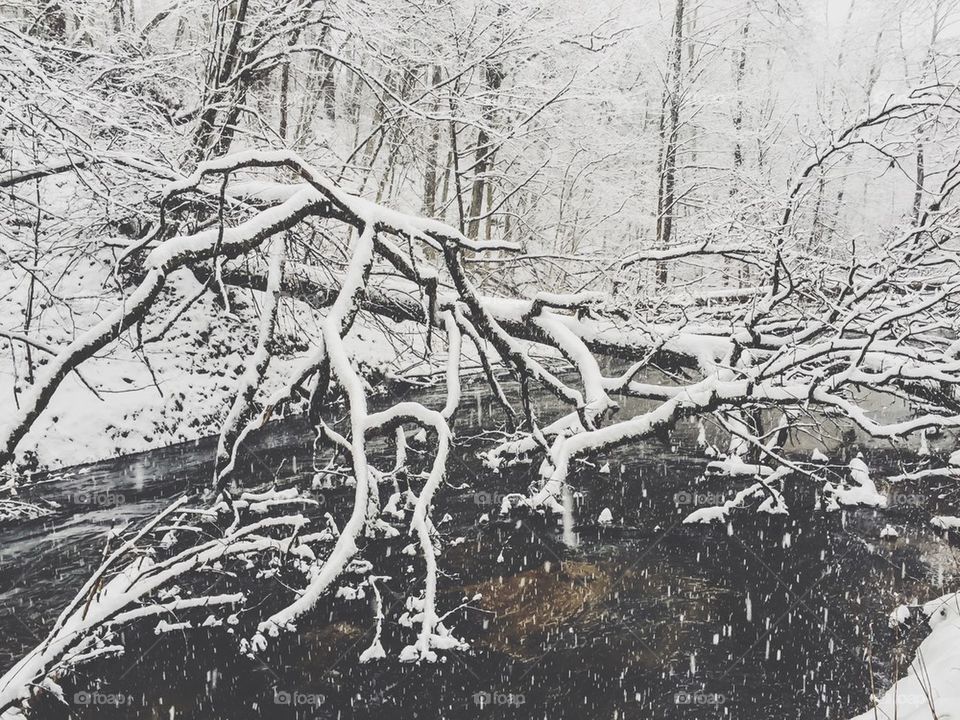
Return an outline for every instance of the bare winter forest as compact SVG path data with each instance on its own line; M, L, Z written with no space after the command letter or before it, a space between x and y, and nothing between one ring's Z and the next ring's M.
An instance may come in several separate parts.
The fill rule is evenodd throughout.
M0 0L0 638L0 718L22 718L829 718L943 720L960 716L960 0L690 0Z

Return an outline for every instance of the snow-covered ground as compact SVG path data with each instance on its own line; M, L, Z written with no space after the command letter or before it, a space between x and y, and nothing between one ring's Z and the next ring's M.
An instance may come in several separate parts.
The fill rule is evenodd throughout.
M260 292L233 289L228 313L209 290L170 327L163 342L149 343L137 350L135 330L81 366L80 373L67 377L18 449L20 459L35 452L40 465L52 468L77 464L200 438L216 432L228 409L245 357L240 353L251 352L255 343ZM67 267L44 266L41 276L57 280L56 291L63 302L46 307L35 318L29 335L56 350L123 302L112 276L112 263L108 256L82 256ZM417 353L404 352L404 341L419 350L423 344L421 331L392 326L390 339L375 325L360 319L345 341L349 352L362 366L386 372L403 370L414 364ZM278 341L286 351L271 362L263 389L264 395L278 388L280 380L308 350L293 330L302 326L307 337L319 335L320 314L300 302L283 306ZM201 288L199 281L186 269L171 275L158 309L143 327L142 337L147 340L163 327L183 302ZM14 342L14 352L0 353L0 404L12 409L27 387L24 345ZM0 270L0 317L9 319L0 330L17 332L10 320L21 317L27 285L22 273L9 266ZM32 354L35 367L53 356L34 347ZM0 412L0 430L10 421L12 413Z

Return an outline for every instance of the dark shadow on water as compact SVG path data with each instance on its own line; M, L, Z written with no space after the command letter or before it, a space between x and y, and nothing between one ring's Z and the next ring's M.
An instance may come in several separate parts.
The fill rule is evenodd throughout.
M471 479L474 489L444 489L436 503L435 518L453 517L440 527L449 542L441 557L441 612L476 594L483 596L447 622L471 649L443 654L439 663L417 667L400 664L395 657L412 635L394 622L405 597L420 590L420 566L398 550L410 540L399 537L376 572L392 576L381 584L390 620L383 629L388 659L361 666L357 658L373 638L374 619L369 600L325 602L291 634L274 640L260 658L241 657L237 644L255 621L252 615L235 628L156 636L126 632L127 654L92 664L62 683L67 701L43 700L44 717L111 718L511 718L838 718L864 710L871 686L884 689L907 660L917 638L905 642L887 625L887 615L898 603L940 595L957 571L950 546L926 526L935 506L826 514L814 511L817 488L800 481L788 494L791 516L735 513L729 524L685 525L680 521L694 508L681 493L695 490L708 494L730 489L730 479L697 480L706 462L692 450L695 426L676 429L667 448L655 440L609 455L609 475L584 465L572 481L583 493L577 508L579 546L564 547L555 518L528 517L498 518L500 496L527 488L533 468L524 467L496 475L482 471L470 443L463 442L450 466L451 485ZM0 531L0 650L4 669L41 638L58 610L72 597L101 553L104 532L114 524L146 518L176 495L207 482L214 443L205 441L69 470L34 491L64 506L55 517ZM244 475L253 483L312 476L311 432L300 420L273 425L241 459ZM481 394L459 420L458 435L466 438L492 410ZM348 492L325 492L326 509L336 514ZM893 522L901 533L895 541L879 540L880 528ZM616 523L601 528L591 520L609 507ZM493 522L477 522L484 512Z

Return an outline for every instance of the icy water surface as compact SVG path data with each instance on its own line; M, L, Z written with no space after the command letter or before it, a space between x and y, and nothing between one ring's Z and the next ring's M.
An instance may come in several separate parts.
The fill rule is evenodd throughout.
M196 633L131 638L127 655L92 666L65 688L69 706L50 703L49 717L186 718L651 718L842 718L865 708L871 687L885 688L909 656L917 638L902 639L887 626L887 613L899 603L941 595L957 573L952 547L926 525L939 500L918 501L908 488L892 488L889 511L860 510L827 516L813 511L816 488L801 483L788 495L791 517L739 514L729 525L689 526L680 522L699 502L712 503L732 482L714 478L695 485L706 461L693 450L696 426L680 426L668 437L628 447L600 460L610 471L584 465L578 476L578 548L564 547L555 522L534 518L500 521L497 514L503 493L526 490L530 469L497 477L482 469L469 442L492 412L484 389L472 393L455 427L463 446L451 462L450 485L470 481L471 489L442 488L434 518L453 517L441 527L448 538L464 537L441 555L440 610L456 608L464 596L483 595L472 607L453 614L447 624L472 643L469 651L447 653L437 665L401 666L395 658L410 633L390 622L384 629L388 660L361 666L356 660L373 638L373 613L367 602L325 604L294 634L275 640L262 659L241 658L233 635ZM100 555L105 531L113 524L148 517L177 494L207 481L215 442L205 441L64 471L33 492L63 504L58 516L0 532L0 662L4 670L41 638L57 612L75 593ZM311 434L303 422L287 421L272 426L241 461L251 482L312 476ZM376 570L392 577L381 584L389 617L395 619L405 596L420 589L420 578L398 554ZM867 458L879 478L896 458L875 449ZM342 517L347 493L325 493L326 509ZM604 507L611 509L615 524L602 529L594 521ZM849 440L834 451L839 463L859 448ZM900 532L896 541L880 540L880 530L889 522ZM124 699L114 704L83 701L96 693ZM417 400L440 403L431 391L419 391ZM487 512L493 522L477 522Z

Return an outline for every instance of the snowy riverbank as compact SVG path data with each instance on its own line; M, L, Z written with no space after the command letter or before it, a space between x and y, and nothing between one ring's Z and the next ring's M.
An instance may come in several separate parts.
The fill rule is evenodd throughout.
M256 338L256 313L260 292L231 290L231 307L228 312L209 289L166 331L162 342L148 342L177 313L182 301L196 294L202 286L192 274L183 269L172 276L158 311L142 329L143 346L137 349L136 330L84 365L80 372L67 377L18 449L20 465L60 468L197 439L216 432L229 407L244 360L242 353L251 352ZM67 303L47 308L35 318L30 336L57 350L122 303L122 295L113 289L112 264L104 259L84 257L67 268L46 268L47 276L62 272L57 288ZM361 319L346 339L347 348L363 368L386 374L409 369L424 341L412 326L406 335L394 325L390 340L379 328ZM301 337L317 337L320 314L298 302L295 315L289 311L282 317L278 339L285 351L270 363L264 388L269 393L308 349L295 335L294 328L306 330ZM2 402L12 410L30 388L26 375L26 353L19 342L12 353L0 354L0 376L10 378L8 395ZM26 288L14 280L13 273L0 271L0 315L14 318ZM36 345L30 349L35 369L54 356ZM0 431L12 420L13 412L0 413ZM407 352L395 345L408 342Z

